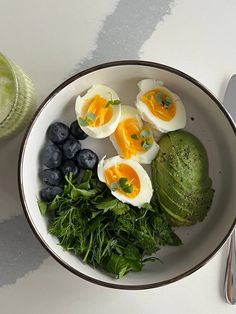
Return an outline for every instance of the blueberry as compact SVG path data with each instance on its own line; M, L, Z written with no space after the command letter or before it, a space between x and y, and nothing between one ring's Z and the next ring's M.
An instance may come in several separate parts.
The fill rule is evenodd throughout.
M81 152L80 150L76 156L76 159L79 167L86 170L91 170L95 168L97 166L98 162L98 157L94 152L89 149L82 149Z
M79 173L79 169L78 166L76 166L75 162L72 160L68 160L68 159L64 161L61 166L61 170L64 176L65 176L70 172L72 172L75 178L76 177L77 177Z
M59 186L61 183L63 179L63 177L61 171L57 169L43 169L39 174L40 179L46 184L48 185L55 186Z
M82 130L77 121L75 121L71 123L70 128L70 132L74 137L75 138L81 140L83 140L89 136Z
M80 142L75 139L71 138L70 138L66 140L63 145L62 148L63 153L66 158L70 159L74 158L77 153L81 148L81 146Z
M49 168L55 168L59 167L62 161L62 153L60 149L55 144L51 143L44 148L44 149L42 153L42 159L43 165L44 165Z
M56 122L52 124L48 127L47 134L48 137L53 143L58 144L62 143L63 142L68 138L69 134L69 128L64 123L60 122Z
M50 187L43 188L40 192L40 196L41 200L48 202L50 202L54 199L56 195L61 195L63 193L63 189L61 187L53 186L48 186Z

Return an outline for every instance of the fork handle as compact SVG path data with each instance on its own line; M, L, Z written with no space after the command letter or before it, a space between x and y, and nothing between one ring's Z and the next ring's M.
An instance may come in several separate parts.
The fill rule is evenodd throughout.
M236 258L235 239L235 230L234 230L230 238L230 242L229 249L226 266L225 279L225 295L226 301L232 305L236 303Z

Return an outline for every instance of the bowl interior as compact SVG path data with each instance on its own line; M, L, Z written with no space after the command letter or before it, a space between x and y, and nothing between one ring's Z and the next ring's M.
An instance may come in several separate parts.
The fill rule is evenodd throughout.
M222 109L216 105L215 99L208 94L195 83L175 72L171 72L169 68L155 67L149 64L124 64L101 68L74 79L52 96L37 114L29 130L22 150L20 173L20 187L26 213L37 234L55 256L65 265L69 265L71 270L91 280L102 281L105 285L128 286L135 288L144 288L161 285L180 278L200 267L216 251L226 238L232 229L235 218L235 208L236 198L233 190L236 183L236 139L234 131ZM184 244L179 247L164 247L156 254L164 263L148 263L140 273L129 273L125 278L117 280L100 271L82 263L80 259L72 254L65 251L58 245L58 240L47 233L47 220L41 216L37 204L38 193L42 183L38 180L39 162L39 154L46 140L45 134L48 127L54 121L62 121L68 124L75 120L74 105L76 96L89 88L93 84L99 83L108 85L116 91L124 104L133 105L138 91L137 82L145 78L152 78L161 80L183 100L187 113L187 124L186 128L200 139L206 147L209 159L210 173L215 191L213 203L208 215L202 223L189 227L176 229ZM109 156L116 155L116 152L108 139L97 140L89 138L82 142L83 147L91 148L101 157L105 155Z

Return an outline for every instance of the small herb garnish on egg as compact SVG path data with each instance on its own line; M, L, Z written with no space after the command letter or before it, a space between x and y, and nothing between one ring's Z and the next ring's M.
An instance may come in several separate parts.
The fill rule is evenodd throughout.
M122 191L123 189L123 192L128 193L132 193L133 191L133 184L129 183L131 184L128 184L128 179L124 177L123 177L119 179L119 185Z
M140 133L140 136L143 138L151 137L151 135L152 135L150 131L148 130L143 129Z
M168 109L172 102L170 97L166 96L165 98L161 92L159 92L155 94L154 97L157 103L164 106L167 110Z
M119 187L119 185L117 181L113 181L115 182L112 182L110 187L113 192L115 192Z
M95 114L91 112L87 112L85 117L89 120L91 121L95 121L96 119L96 115Z
M115 105L120 105L121 103L122 102L118 99L112 100L112 99L108 101L105 107L109 107L110 105L114 106Z
M88 126L89 124L87 120L83 118L79 117L79 122L80 126Z
M131 137L133 139L138 140L138 135L136 134L132 134Z
M171 105L171 101L170 97L167 96L163 101L164 107L170 108L168 107Z
M128 184L128 179L124 177L121 178L117 181L112 182L111 186L110 187L112 191L117 191L115 190L119 189L125 193L132 193L133 191L133 185L132 183Z
M151 140L152 134L150 130L143 129L140 133L140 135L143 140L141 142L141 147L146 151L150 149L153 143L152 142L152 138Z
M157 103L161 105L162 105L163 97L162 93L159 92L155 94L154 97Z
M87 112L84 118L81 118L80 116L79 120L79 124L82 126L88 126L89 124L89 122L94 122L96 120L96 116L95 114L91 112Z
M135 134L133 134L132 133L131 138L137 140L142 139L141 143L140 144L143 149L144 150L146 151L152 147L153 143L152 136L152 132L150 130L144 129L140 132L140 134L139 135Z
M141 142L141 147L146 151L150 149L152 145L152 143L151 143L146 139Z

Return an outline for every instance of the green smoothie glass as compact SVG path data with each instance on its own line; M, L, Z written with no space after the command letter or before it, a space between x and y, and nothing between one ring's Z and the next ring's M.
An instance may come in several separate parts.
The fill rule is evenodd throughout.
M1 52L0 55L0 139L8 137L20 131L23 127L27 125L35 110L36 106L36 101L35 90L31 81L28 77L22 70L22 69L10 60L5 57Z

